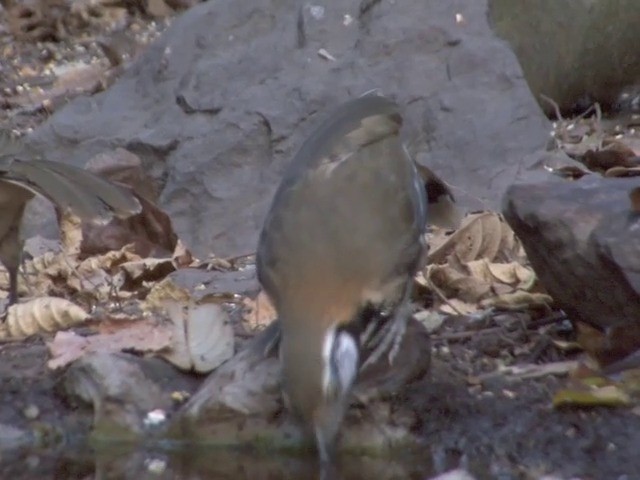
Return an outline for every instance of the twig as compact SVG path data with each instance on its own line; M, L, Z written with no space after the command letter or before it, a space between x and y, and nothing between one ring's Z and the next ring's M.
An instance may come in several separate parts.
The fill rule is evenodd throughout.
M467 339L475 336L493 334L498 333L505 328L501 326L499 327L491 327L479 330L469 330L461 332L448 333L437 335L432 335L432 340L455 341L459 341Z
M501 326L491 327L477 330L469 330L461 332L447 333L436 335L432 335L432 340L449 341L453 342L465 340L472 337L480 335L499 334L504 339L512 343L512 340L504 337L502 332L512 332L508 325ZM519 322L510 324L513 325L519 325L524 330L535 330L541 327L561 321L567 318L565 312L557 312L535 321L529 322L528 324L524 325Z
M461 311L457 309L435 285L431 280L431 279L425 277L427 281L428 285L437 296L450 307L459 315L464 315Z
M560 111L559 105L552 99L544 94L540 93L542 94L539 94L540 98L548 103L553 107L558 121L563 122L565 121Z
M596 123L595 127L599 138L598 145L598 149L602 149L603 136L603 132L601 120L602 120L602 113L601 108L598 102L597 101L594 105L595 109Z
M474 382L480 383L498 377L503 377L515 379L525 379L538 378L550 375L566 375L577 367L579 362L574 359L569 361L562 361L539 365L540 364L529 364L510 366L497 371L487 373L474 378Z
M541 327L553 324L567 319L566 313L562 312L556 312L551 314L540 319L529 322L527 326L528 329L533 330L537 329Z

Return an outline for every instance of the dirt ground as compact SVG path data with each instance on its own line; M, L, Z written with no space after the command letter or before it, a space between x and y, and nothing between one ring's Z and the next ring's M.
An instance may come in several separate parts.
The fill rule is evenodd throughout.
M640 480L640 410L634 408L554 409L552 395L565 384L565 376L548 374L533 378L494 374L501 366L522 362L541 365L575 359L578 354L563 352L551 340L573 334L562 319L532 327L512 328L518 319L514 318L506 330L494 322L484 326L445 325L434 334L434 367L430 380L413 386L404 400L423 418L415 430L424 443L417 453L409 453L399 461L411 466L409 475L380 470L380 478L428 478L433 474L461 466L480 479L536 479L552 473L558 478ZM299 459L242 452L165 448L168 446L91 447L85 438L91 423L91 412L83 405L67 403L60 393L62 374L47 369L48 350L40 337L28 341L0 343L0 425L9 425L31 433L0 454L0 478L68 479L97 478L314 478L314 463ZM105 89L125 62L141 50L168 22L133 12L124 34L103 21L93 21L57 38L31 42L28 36L16 41L6 11L0 10L0 49L4 61L0 73L0 124L21 133L35 127L73 96ZM380 462L380 459L344 458L347 467L341 478L360 478L360 462ZM62 83L46 72L52 68L61 71L66 64L69 74ZM189 392L195 391L201 379L192 378L181 386ZM6 439L10 432L0 432Z
M462 466L479 479L532 479L555 473L551 478L610 479L640 479L640 459L637 454L640 437L640 417L636 409L553 409L551 397L564 383L564 378L550 375L534 379L515 379L499 374L480 385L469 385L468 372L479 373L496 360L479 352L471 339L463 344L456 342L444 356L436 341L432 378L413 386L400 401L409 403L422 417L415 430L424 443L417 451L394 456L405 468L402 476L381 470L379 478L428 478L435 473ZM34 339L26 342L0 345L0 391L2 395L1 424L15 426L32 433L22 448L7 450L0 460L0 478L133 478L145 474L149 478L287 478L313 478L314 461L271 454L264 456L244 451L221 451L169 448L165 445L141 446L103 445L94 449L85 440L91 421L91 411L85 406L66 403L60 393L61 375L46 369L47 351L42 339ZM342 463L349 465L340 478L362 479L360 463L381 462L379 458L345 458ZM179 386L192 392L198 387L199 379ZM161 466L160 472L152 475L153 465Z

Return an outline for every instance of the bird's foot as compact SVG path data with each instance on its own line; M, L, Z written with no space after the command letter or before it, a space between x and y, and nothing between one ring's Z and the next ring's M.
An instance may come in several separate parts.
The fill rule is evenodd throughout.
M386 353L390 364L392 364L399 350L406 331L409 318L408 312L398 312L393 319L378 332L371 339L367 347L372 349L370 354L362 365L362 370L374 364Z

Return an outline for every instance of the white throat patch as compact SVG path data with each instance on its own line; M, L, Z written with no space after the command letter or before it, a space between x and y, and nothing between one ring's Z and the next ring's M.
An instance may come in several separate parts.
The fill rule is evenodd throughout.
M323 361L323 371L322 382L323 392L325 396L342 396L346 394L354 383L358 370L359 355L358 348L354 339L348 332L339 332L336 336L336 331L333 327L327 333L324 340L322 353Z

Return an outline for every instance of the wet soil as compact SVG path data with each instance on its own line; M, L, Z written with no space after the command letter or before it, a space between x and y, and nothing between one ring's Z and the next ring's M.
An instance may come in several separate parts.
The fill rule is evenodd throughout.
M480 479L533 479L554 473L559 478L604 479L640 479L640 458L637 453L640 442L640 415L632 409L554 409L551 404L552 394L563 385L564 379L552 376L516 381L498 377L481 387L469 385L460 371L475 365L441 357L436 350L431 378L413 386L402 400L421 413L421 421L415 430L424 443L414 451L394 452L388 459L347 456L342 458L341 479L369 479L363 472L374 468L381 478L427 478L436 473L463 467ZM22 446L5 450L0 459L0 478L40 478L44 479L119 478L315 478L317 468L314 459L208 448L173 448L169 445L94 445L87 441L92 413L86 406L67 403L60 389L61 374L46 369L47 351L41 339L21 343L0 345L0 390L1 400L0 422L28 432ZM386 471L374 465L403 464L401 477L394 468ZM195 379L188 388L194 390L200 380Z

